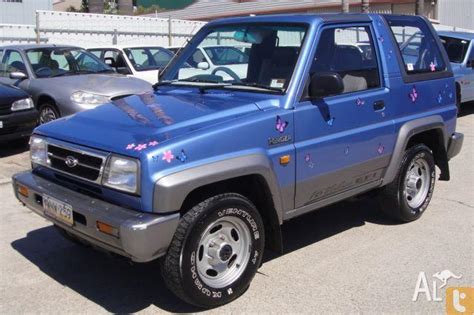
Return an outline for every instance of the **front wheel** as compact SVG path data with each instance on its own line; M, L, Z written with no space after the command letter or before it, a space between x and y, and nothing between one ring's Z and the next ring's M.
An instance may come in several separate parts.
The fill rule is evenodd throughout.
M40 124L44 124L57 119L60 117L59 112L55 105L48 103L44 103L39 106L39 116Z
M264 229L261 217L253 204L246 198L237 194L222 194L206 200L195 206L182 217L167 253L162 262L162 275L169 288L181 299L191 304L206 308L219 306L228 303L243 294L250 284L261 262L264 248Z
M386 214L399 221L408 222L418 219L423 213L428 206L432 197L435 183L435 162L431 151L425 144L418 144L406 150L398 174L395 180L382 189L380 199L382 208Z

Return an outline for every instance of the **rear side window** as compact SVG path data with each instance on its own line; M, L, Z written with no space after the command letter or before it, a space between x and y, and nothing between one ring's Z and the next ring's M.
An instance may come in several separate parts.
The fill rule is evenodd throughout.
M446 67L440 48L431 30L425 22L419 18L407 17L387 16L386 19L389 25L400 50L406 73L409 75L444 71Z
M365 90L380 87L380 82L378 64L373 38L369 26L352 26L350 27L329 27L324 29L321 34L311 69L311 73L324 72L335 72L339 74L343 81L344 85L343 93L347 93Z

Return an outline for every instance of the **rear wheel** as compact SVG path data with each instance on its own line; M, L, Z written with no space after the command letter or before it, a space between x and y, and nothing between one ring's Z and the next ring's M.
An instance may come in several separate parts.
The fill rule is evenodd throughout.
M404 222L409 222L419 218L427 207L432 197L435 181L435 162L431 151L425 144L417 144L406 151L401 164L398 175L394 181L382 189L380 201L383 211L396 220Z
M254 276L261 262L264 246L264 227L260 216L254 205L246 198L237 194L222 194L211 198L195 206L182 217L166 256L161 260L163 277L169 288L179 297L188 303L207 308L225 304L235 299L245 292Z
M55 120L60 117L60 116L59 112L55 105L52 104L47 102L48 103L44 103L39 106L39 116L40 124L48 123L49 122Z

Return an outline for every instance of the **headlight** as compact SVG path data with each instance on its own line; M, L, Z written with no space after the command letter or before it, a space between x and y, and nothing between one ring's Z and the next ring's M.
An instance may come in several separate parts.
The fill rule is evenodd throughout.
M78 92L74 92L71 96L71 100L76 103L82 105L90 105L95 106L107 103L110 101L108 97L103 95L96 94L80 91L76 91Z
M47 165L47 152L46 145L47 147L46 141L42 138L36 136L32 136L30 139L30 154L31 162L35 164L43 165Z
M17 111L30 109L35 107L31 98L24 98L26 99L21 99L16 101L12 103L11 110L12 111Z
M104 172L103 180L102 184L105 186L132 193L138 193L138 179L139 167L138 160L123 157L115 156L111 156L108 161L107 165Z

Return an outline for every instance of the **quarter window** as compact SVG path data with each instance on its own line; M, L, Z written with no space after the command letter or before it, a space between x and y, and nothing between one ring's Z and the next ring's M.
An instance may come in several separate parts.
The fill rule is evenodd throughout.
M358 26L356 27L347 27L327 28L322 31L311 69L311 73L324 72L335 72L341 76L344 86L343 93L347 93L380 87L379 69L372 37L369 26Z
M4 62L0 68L0 74L5 77L7 77L13 72L22 72L26 74L26 67L24 62L19 52L15 51L6 51L5 53Z
M405 68L407 74L414 74L436 72L445 70L446 66L436 40L431 31L422 19L418 19L398 17L386 17L388 23L394 36L399 48Z

